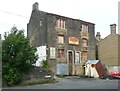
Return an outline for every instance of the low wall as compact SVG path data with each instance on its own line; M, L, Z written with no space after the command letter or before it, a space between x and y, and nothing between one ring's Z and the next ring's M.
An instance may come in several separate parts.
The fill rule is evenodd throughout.
M32 69L27 73L23 75L22 82L21 84L26 84L32 82L41 82L39 81L43 82L48 80L50 79L46 79L45 76L45 74L46 76L49 72L52 76L51 80L52 78L53 80L53 75L51 71L47 71L45 70L41 67L32 67Z

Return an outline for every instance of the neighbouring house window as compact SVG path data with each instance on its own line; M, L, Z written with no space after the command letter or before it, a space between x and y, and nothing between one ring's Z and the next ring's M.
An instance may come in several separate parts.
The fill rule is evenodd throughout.
M64 42L64 36L60 35L58 35L58 44L63 44Z
M75 63L76 65L80 64L81 60L81 56L80 52L76 52L75 55Z
M88 26L86 25L82 25L82 29L81 27L82 32L87 32L88 34Z
M58 49L58 58L64 58L64 49Z
M50 59L55 59L55 47L50 47Z
M65 29L65 21L61 19L58 19L57 22L57 26L58 28L62 28Z

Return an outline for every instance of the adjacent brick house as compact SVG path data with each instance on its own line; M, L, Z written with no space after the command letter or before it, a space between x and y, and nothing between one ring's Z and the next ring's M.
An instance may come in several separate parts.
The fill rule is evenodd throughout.
M103 64L104 64L108 67L109 71L118 71L118 70L120 66L119 61L120 63L120 55L119 54L120 50L120 46L119 48L120 44L120 35L118 34L116 34L116 24L111 24L110 27L111 34L109 35L105 38L99 41L98 46L98 58L102 63Z
M37 2L33 6L33 8L31 16L29 22L27 26L27 35L30 40L31 44L35 46L39 49L39 57L43 59L38 60L40 61L44 59L50 62L51 68L55 74L72 75L77 75L83 73L83 66L87 59L95 59L95 38L94 34L95 30L94 31L95 24L77 19L75 19L59 15L45 12L44 11L40 11L38 7L39 7ZM44 56L42 51L42 50L44 51Z

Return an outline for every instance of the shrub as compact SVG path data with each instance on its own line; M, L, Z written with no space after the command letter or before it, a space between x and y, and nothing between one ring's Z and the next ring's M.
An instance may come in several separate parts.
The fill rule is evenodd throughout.
M15 85L20 83L22 76L22 74L28 71L29 71L29 70L32 66L32 64L34 64L38 58L37 54L36 56L35 54L37 50L36 48L30 45L28 38L24 36L24 34L23 30L19 30L15 27L14 27L10 30L12 31L8 34L5 34L5 40L2 41L2 73L3 81L5 81L9 87L10 86Z

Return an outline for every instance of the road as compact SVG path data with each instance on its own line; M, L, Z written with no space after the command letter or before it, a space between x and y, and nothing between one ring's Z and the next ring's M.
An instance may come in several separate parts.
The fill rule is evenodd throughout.
M118 80L103 79L93 78L83 78L71 77L67 77L65 78L58 78L56 79L60 82L50 84L46 84L34 85L26 86L18 87L4 88L5 89L118 89Z

